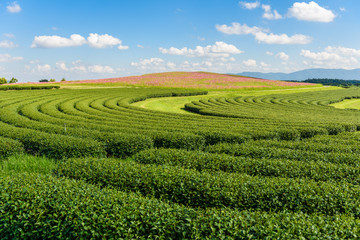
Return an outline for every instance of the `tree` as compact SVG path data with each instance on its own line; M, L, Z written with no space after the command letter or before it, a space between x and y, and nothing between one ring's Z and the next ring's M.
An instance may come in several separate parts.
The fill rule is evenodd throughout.
M0 78L0 84L6 84L7 82L8 81L4 78Z
M50 82L56 82L56 80L52 78L51 80L50 78Z
M62 78L61 81L62 82L66 81L66 79L64 78Z
M10 83L17 83L18 81L19 80L13 77L9 82Z
M40 82L50 82L46 79L42 79L40 80L38 81Z

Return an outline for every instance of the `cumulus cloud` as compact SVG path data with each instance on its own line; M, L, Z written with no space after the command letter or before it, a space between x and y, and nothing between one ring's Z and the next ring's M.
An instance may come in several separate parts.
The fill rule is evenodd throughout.
M168 61L162 60L164 59L154 57L154 58L145 59L141 59L137 62L131 62L131 66L135 67L139 70L137 71L146 72L155 72L172 71L175 69L176 65L175 63Z
M220 32L230 35L239 35L256 34L256 33L264 31L260 28L255 26L256 27L250 27L245 24L242 25L239 23L234 22L229 26L225 24L221 25L216 25L216 29Z
M295 2L292 7L288 9L288 15L289 17L293 17L299 20L307 21L322 22L332 22L336 16L332 11L319 6L316 2L312 1L310 3L302 2Z
M360 49L355 49L338 46L337 47L331 46L327 46L324 51L318 52L313 52L309 50L301 50L300 55L307 58L306 64L315 67L343 68L351 69L352 68L359 68L360 53Z
M212 45L208 45L204 47L202 46L198 46L194 49L192 49L185 47L181 49L175 48L176 47L171 47L168 49L163 48L159 48L159 51L164 54L179 55L190 57L208 57L212 58L223 57L228 57L232 54L239 54L244 52L240 50L236 47L236 46L219 41L214 43L216 44Z
M17 2L13 2L6 7L8 12L13 13L17 13L21 11L22 10L20 6Z
M276 58L277 57L282 60L284 61L288 61L289 60L289 56L284 52L280 52L276 54Z
M33 41L31 48L53 48L70 47L74 47L81 46L87 44L91 47L96 48L104 48L116 46L121 50L128 49L128 46L123 46L121 40L110 35L106 34L100 35L96 33L90 33L86 40L83 36L77 34L73 34L68 38L61 37L56 35L48 36L36 36Z
M296 34L292 36L288 36L287 34L281 34L279 35L271 33L269 34L262 32L260 32L255 34L255 38L258 42L262 43L271 44L306 44L310 43L312 39L309 37L305 35L300 34Z
M78 34L73 34L69 37L71 38L66 38L54 35L52 36L36 36L33 41L31 48L53 48L68 47L81 46L87 43L86 39L80 35Z
M93 65L88 67L89 72L96 73L115 73L114 69L109 66L95 65Z
M267 51L266 50L266 54L270 56L273 56L273 52Z
M68 71L68 67L66 66L65 62L57 62L56 65L57 68L64 71Z
M97 48L104 48L116 46L118 45L118 49L123 50L129 48L126 46L122 46L122 41L119 39L114 37L107 34L100 35L96 33L90 33L88 38L87 39L88 44L90 47Z
M9 54L0 54L0 62L4 62L19 61L25 59L22 57L16 56L18 57L14 57Z
M245 35L250 34L254 36L257 41L261 43L272 44L306 44L310 43L312 39L308 36L300 34L296 34L292 36L288 36L287 34L283 34L277 35L279 34L268 33L267 34L268 30L264 30L258 27L250 27L245 24L242 25L238 23L232 23L232 26L222 25L216 25L217 30L223 33L231 35Z
M262 8L264 11L264 13L262 17L269 20L273 20L282 19L282 17L276 10L272 11L270 5L266 5L264 4L263 3Z
M246 9L251 10L259 7L260 6L260 2L258 1L254 2L239 2L239 5Z
M247 60L242 62L246 67L256 67L257 65L257 64L256 60L250 59Z
M17 47L18 46L11 41L6 40L1 42L0 43L0 48L7 48L9 49Z
M51 66L49 64L39 65L41 64L37 65L37 70L41 72L49 72L51 70Z

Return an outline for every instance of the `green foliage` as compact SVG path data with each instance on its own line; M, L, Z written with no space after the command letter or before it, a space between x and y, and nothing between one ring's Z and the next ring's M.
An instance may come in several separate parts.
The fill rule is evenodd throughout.
M317 182L303 179L268 178L252 177L246 174L226 173L218 172L214 173L200 172L193 170L170 166L142 165L131 162L120 162L116 160L90 159L69 159L60 163L55 173L59 176L83 180L96 185L113 187L119 190L138 192L145 196L154 197L193 207L207 208L212 207L228 207L240 210L256 210L278 212L285 210L298 211L309 214L315 212L330 215L341 214L345 213L355 217L360 217L360 207L357 201L360 196L360 186L342 183L343 184Z
M0 77L0 86L2 84L6 84L7 82L6 78L2 77L1 79Z
M13 77L9 82L10 83L17 83L18 81L19 80Z
M49 80L47 79L43 79L39 80L39 82L49 82Z
M56 82L56 80L52 78L52 79L49 80L49 82Z
M66 79L64 78L62 78L61 81L62 82L66 81Z
M134 161L143 164L149 164L164 165L179 166L183 168L192 169L199 171L222 171L232 173L245 173L254 176L283 177L284 178L301 178L312 179L318 181L327 181L331 182L342 181L353 184L360 185L360 166L349 166L345 164L336 164L319 161L320 162L311 161L307 162L288 159L235 157L225 154L217 154L207 153L200 151L189 151L173 149L150 149L138 153L133 156Z
M11 139L0 137L0 159L2 159L18 153L22 153L24 152L24 148L23 144L18 141Z
M97 187L83 182L56 178L34 174L20 174L0 179L0 212L0 235L2 239L25 239L29 238L56 239L98 239L102 238L113 239L224 239L228 238L243 239L318 239L345 238L356 239L360 232L358 219L344 215L329 217L321 215L310 215L290 212L270 213L258 211L234 211L227 209L193 209L179 205L166 203L152 199L144 198L138 195L120 192L112 189L101 189Z

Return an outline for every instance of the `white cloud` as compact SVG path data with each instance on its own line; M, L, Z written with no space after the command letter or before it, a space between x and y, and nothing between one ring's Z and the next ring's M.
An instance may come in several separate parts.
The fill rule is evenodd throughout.
M85 38L78 34L73 34L69 37L71 38L66 38L54 35L52 36L36 36L31 46L31 48L50 48L69 47L80 46L86 44L87 42Z
M215 42L215 44L213 45L209 45L204 47L200 46L198 46L194 49L190 49L186 47L180 49L173 47L168 48L170 49L160 48L159 47L159 51L164 54L179 55L190 57L208 57L212 58L221 57L228 57L232 54L239 54L244 52L240 50L235 46L231 44L228 44L224 42Z
M107 34L100 35L96 33L90 33L87 39L89 46L95 48L104 48L111 47L122 44L122 41L119 39L114 37Z
M256 60L250 59L247 60L242 62L246 67L256 67L257 65Z
M107 34L100 35L95 33L90 33L87 39L82 36L78 34L71 34L70 38L66 38L54 35L52 36L36 36L33 41L31 48L53 48L68 47L72 47L81 46L87 44L91 47L96 48L104 48L116 46L119 50L123 50L128 49L128 46L123 46L121 40Z
M51 70L51 66L49 64L46 64L42 65L37 65L37 70L41 72L49 72Z
M88 67L89 72L96 73L115 73L114 69L109 66L95 65L93 65Z
M5 33L2 35L8 38L15 38L15 35L11 33Z
M277 57L282 60L284 61L288 61L289 60L289 56L284 52L280 52L276 54L276 58Z
M247 9L251 10L259 7L260 6L260 2L258 1L254 2L239 2L239 5L246 9Z
M131 66L136 67L138 71L143 72L157 72L172 71L175 69L176 65L175 63L171 62L167 62L164 60L160 58L151 58L147 59L140 59L140 61L136 62L131 62Z
M355 68L360 68L359 62L360 58L360 50L356 49L341 47L342 46L337 47L329 46L320 52L313 52L309 50L301 50L300 55L306 58L305 64L309 65L312 67L340 68L344 68L348 69Z
M139 44L136 46L139 48L144 48L144 46Z
M64 71L68 71L69 70L64 62L57 62L56 64L57 68Z
M264 67L265 68L270 66L264 62L260 62L261 67Z
M19 61L25 59L22 57L14 57L9 54L0 54L0 62L8 62L15 61Z
M269 20L273 20L282 19L282 17L275 9L272 13L271 8L271 7L272 6L268 5L263 4L262 7L263 10L265 11L262 17Z
M222 25L216 25L216 29L220 32L230 35L241 35L254 34L264 31L260 28L255 26L256 27L250 27L245 24L241 25L240 23L233 22L231 26L228 26L224 24Z
M11 13L17 13L21 11L22 10L20 6L17 2L14 2L10 4L7 6L7 11Z
M293 17L299 20L309 21L320 22L332 22L336 16L332 11L319 6L316 2L312 1L310 3L302 2L295 2L292 7L288 9L288 16Z
M0 43L0 48L8 48L8 49L17 47L18 46L11 41L6 40L1 42Z
M346 8L341 7L340 9L339 7L340 11L345 12L346 10Z
M242 25L238 23L232 23L232 26L222 25L216 25L217 30L223 33L231 35L245 35L250 34L254 36L257 41L261 43L272 44L307 44L311 42L311 38L308 36L300 34L296 34L292 36L288 36L287 34L281 34L279 35L271 33L265 33L269 30L264 30L258 27L250 27L246 25L247 24Z
M266 54L270 56L273 56L273 53L269 51L267 51Z
M281 34L279 35L271 33L269 34L263 32L259 32L255 34L255 39L259 42L269 44L307 44L311 42L311 38L307 36L300 34L296 34L292 36L288 36L287 34Z

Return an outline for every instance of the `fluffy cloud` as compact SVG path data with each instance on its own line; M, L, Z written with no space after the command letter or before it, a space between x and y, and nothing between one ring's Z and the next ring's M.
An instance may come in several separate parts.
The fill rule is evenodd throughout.
M309 21L320 22L332 22L336 16L331 10L328 10L320 6L316 3L316 2L312 1L310 3L300 2L295 2L291 8L289 8L288 12L288 16L293 17L299 20Z
M288 61L289 60L289 56L284 52L280 52L276 54L276 58L277 57L282 60L284 61Z
M19 61L25 59L22 57L14 57L9 54L0 54L0 62L8 62L15 61Z
M78 34L73 34L69 37L71 38L66 38L54 35L55 36L36 36L31 46L31 48L52 48L69 47L80 46L86 44L87 42L85 38Z
M18 46L11 41L6 40L1 42L0 43L0 48L14 48Z
M49 72L51 70L51 66L49 64L46 64L42 65L37 65L37 70L40 72Z
M246 9L247 9L251 10L259 7L260 6L260 2L258 1L254 2L239 2L239 5Z
M241 25L240 23L233 22L231 26L223 25L216 25L216 29L220 32L230 35L242 35L253 34L253 35L259 32L260 32L264 31L260 28L255 26L256 27L250 27L245 24Z
M122 41L119 39L114 37L107 34L101 35L95 33L90 33L88 38L87 39L88 44L90 47L97 48L103 48L112 47L118 45L118 49L123 50L129 48L126 46L122 46Z
M257 64L256 60L250 59L247 60L242 62L246 67L256 67L257 65Z
M93 65L88 67L89 72L96 73L115 73L114 69L109 66L95 65Z
M311 42L311 38L307 36L300 34L296 34L292 36L288 36L287 34L281 34L279 35L271 33L269 34L262 32L258 32L260 33L255 34L255 38L258 42L262 43L271 44L307 44Z
M256 27L248 27L246 24L242 25L238 23L232 23L232 26L222 25L216 25L217 30L223 33L231 35L245 35L250 34L254 36L257 41L261 43L272 44L307 44L311 42L311 38L307 36L300 34L296 34L292 36L288 36L287 34L281 34L279 35L271 33L267 33L267 31L255 26Z
M144 72L153 72L170 71L174 70L176 66L176 64L172 62L167 62L164 60L160 58L150 58L148 59L142 59L138 62L131 62L131 66L136 67L139 71Z
M273 20L282 19L282 17L276 10L272 11L271 12L271 7L272 6L263 4L262 7L262 8L264 11L264 13L262 17L269 20Z
M57 68L64 71L68 71L68 69L65 63L63 62L57 62L56 65Z
M200 46L198 46L194 49L190 49L186 47L180 49L172 47L168 49L163 48L159 48L159 51L164 54L179 55L190 57L208 57L212 58L223 57L228 57L232 54L239 54L244 52L240 50L236 47L236 46L222 42L215 42L215 44L213 45L209 45L204 47Z
M6 7L8 12L13 13L17 13L21 11L22 10L20 6L17 2L14 2L10 4Z
M345 68L349 69L354 68L358 68L359 66L360 50L356 49L342 47L338 47L328 46L323 51L319 52L313 52L309 50L301 50L300 55L307 58L306 64L312 67L318 67L339 68Z
M52 36L36 36L33 41L31 48L53 48L68 47L72 47L81 46L87 44L91 47L96 48L104 48L116 46L121 50L128 49L128 46L123 46L121 40L107 34L101 35L94 33L90 33L87 39L82 36L78 34L71 34L70 38L66 38L54 35Z
M72 62L72 66L68 67L65 62L61 61L60 61L56 63L57 70L58 69L62 71L74 73L114 73L116 72L112 67L108 66L98 65L100 64L86 66L80 61L76 61Z

